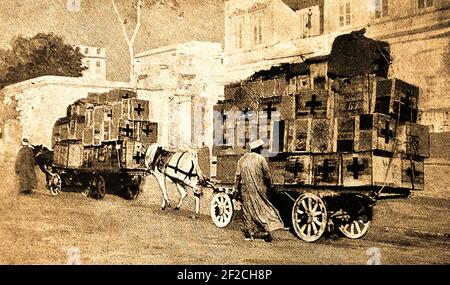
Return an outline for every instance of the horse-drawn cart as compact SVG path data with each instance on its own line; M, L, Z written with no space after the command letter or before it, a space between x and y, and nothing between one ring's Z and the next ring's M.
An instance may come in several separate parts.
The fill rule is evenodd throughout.
M384 43L371 40L359 35L344 35L342 39L336 39L330 56L309 59L301 63L280 65L265 71L258 72L246 80L227 85L225 89L225 99L215 106L215 128L213 152L216 162L216 191L211 204L211 216L217 227L224 227L229 224L237 207L239 194L234 187L234 176L239 158L249 151L246 147L251 140L261 139L265 141L264 152L271 170L273 202L283 216L289 216L285 223L292 223L292 227L298 237L309 242L318 240L326 230L337 229L348 238L360 238L367 232L373 215L373 207L383 194L394 193L406 196L413 190L424 190L424 159L429 156L429 140L428 127L417 124L419 88L398 79L388 79L389 55ZM365 51L350 52L361 45L366 47ZM353 61L354 56L362 57Z
M136 93L126 90L114 90L109 92L100 94L89 94L87 98L81 99L70 105L67 110L67 116L58 120L54 125L52 139L53 151L53 160L52 169L47 179L48 188L56 196L64 186L75 185L82 186L85 194L101 200L105 195L107 188L122 194L127 198L134 199L138 196L141 182L146 173L145 158L145 153L149 145L157 141L158 124L149 121L149 102L137 99Z

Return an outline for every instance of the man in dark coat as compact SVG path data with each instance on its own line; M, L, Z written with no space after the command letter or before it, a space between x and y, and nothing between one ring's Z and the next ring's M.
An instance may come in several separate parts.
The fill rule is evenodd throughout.
M22 147L19 151L17 155L15 166L15 171L18 176L19 180L19 193L26 194L31 194L33 190L37 188L37 180L35 170L35 162L32 150L28 139L24 138L22 141Z
M251 240L259 238L263 239L268 242L272 240L270 232L276 230L284 228L283 222L277 209L272 205L268 199L268 191L271 186L271 180L269 167L265 158L259 154L264 143L261 139L249 144L252 152L244 155L238 162L236 174L236 189L241 196L244 228L244 232L245 240Z

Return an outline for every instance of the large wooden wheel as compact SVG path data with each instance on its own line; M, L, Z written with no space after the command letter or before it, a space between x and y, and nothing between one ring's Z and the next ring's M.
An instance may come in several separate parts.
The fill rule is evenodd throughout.
M88 187L89 195L94 198L97 199L102 199L105 197L106 193L106 182L104 177L100 175L98 176L93 176L89 181Z
M301 239L307 242L313 242L319 239L325 231L327 222L327 213L325 205L322 199L316 195L310 193L306 193L299 196L295 202L292 211L292 221L293 227L297 236Z
M60 194L62 187L62 180L59 174L58 173L54 173L49 180L48 184L48 188L50 192L53 196L56 196Z
M231 221L233 216L234 210L232 201L229 195L225 193L222 192L214 194L211 203L210 214L213 221L216 226L220 228L226 227Z
M366 234L368 230L370 225L371 209L367 204L363 204L357 209L348 213L347 217L341 220L341 223L338 228L342 234L348 238L352 239L356 239L360 238Z

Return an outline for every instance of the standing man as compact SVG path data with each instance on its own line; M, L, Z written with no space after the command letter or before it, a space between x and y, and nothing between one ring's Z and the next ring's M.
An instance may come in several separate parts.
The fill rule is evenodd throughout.
M32 150L28 138L23 138L22 143L22 147L19 151L17 155L15 166L15 171L18 176L20 185L19 188L19 193L24 194L31 194L33 190L37 188L37 182L35 170L35 162Z
M265 141L258 140L250 143L251 152L244 155L238 162L236 174L236 188L241 197L242 205L244 228L244 232L245 240L252 240L256 238L260 238L268 242L272 240L270 232L284 227L283 223L278 211L269 201L267 195L271 185L270 171L266 159L260 154Z

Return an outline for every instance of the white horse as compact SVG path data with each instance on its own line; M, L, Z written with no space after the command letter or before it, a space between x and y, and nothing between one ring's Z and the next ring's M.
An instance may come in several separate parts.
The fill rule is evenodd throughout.
M197 152L192 150L186 151L181 151L173 152L165 150L161 145L153 144L147 149L145 157L145 164L148 170L157 180L161 190L163 198L162 203L162 210L163 210L170 206L166 184L166 180L168 180L175 184L180 195L180 199L174 210L178 210L187 196L186 186L193 190L195 201L195 213L193 218L198 218L200 209L200 197L202 193L202 190L199 184L205 185L205 177L198 164L198 159Z

